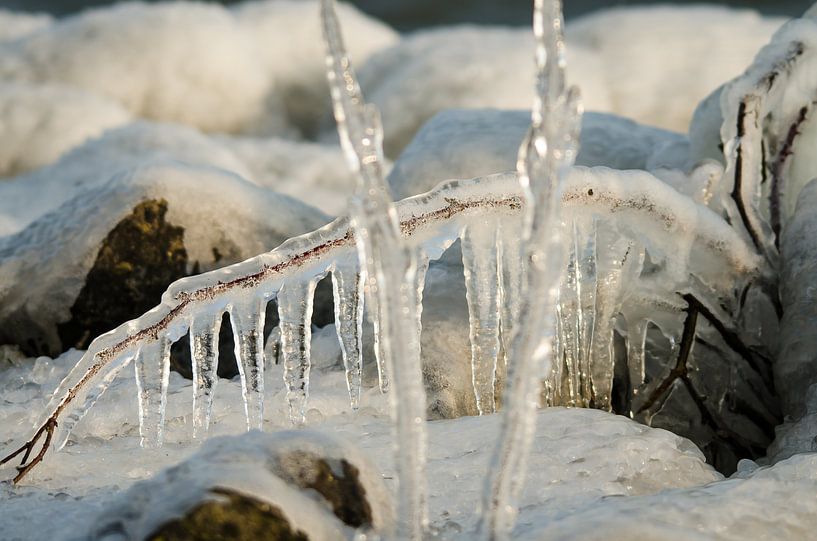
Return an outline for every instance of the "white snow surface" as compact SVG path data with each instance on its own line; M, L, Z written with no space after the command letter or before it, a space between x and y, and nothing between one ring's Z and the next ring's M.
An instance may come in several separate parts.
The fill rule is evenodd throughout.
M524 111L489 109L451 109L438 113L423 126L395 163L388 179L395 198L403 198L427 191L443 180L459 178L473 178L515 170L519 146L530 124L530 112ZM657 128L640 125L628 119L609 114L588 113L583 116L580 150L575 164L589 167L604 166L616 169L632 169L651 170L663 167L685 170L688 159L688 140L684 135Z
M817 526L813 494L817 485L817 454L800 455L771 467L758 468L749 461L728 481L704 463L702 454L688 441L663 430L649 428L622 417L588 409L551 408L541 411L516 535L537 539L595 539L605 532L627 537L643 531L647 539L699 539L738 539L749 532L756 539L798 538ZM171 373L166 446L155 450L139 449L135 383L131 371L125 371L76 428L67 447L52 456L19 487L0 485L0 539L82 539L100 516L109 518L110 503L126 488L196 453L196 444L189 441L191 383ZM442 539L469 539L499 418L495 415L429 422L429 478L432 525ZM314 392L307 420L310 427L356 443L379 470L390 489L394 487L387 400L373 387L365 390L360 411L350 412L342 372L325 359L313 375ZM10 449L10 439L25 437L54 385L81 353L72 350L56 360L46 358L5 361L0 380L0 435L0 452ZM245 426L239 381L221 380L216 390L213 435L238 434ZM288 423L282 385L268 385L266 432L286 429ZM247 478L245 469L232 488L251 492L264 486ZM253 448L253 435L248 439L209 444ZM269 366L268 382L280 381L280 366ZM153 506L153 512L167 518L174 511ZM334 329L326 327L314 335L334 336ZM7 477L13 471L6 466L0 472Z
M65 152L89 139L101 135L106 129L118 126L130 121L130 114L118 103L95 94L88 93L76 88L54 85L36 85L21 83L0 83L0 176L11 176L32 170L53 163Z
M741 73L759 48L766 44L785 19L759 16L756 12L709 6L658 6L606 10L567 23L566 34L570 83L580 86L585 109L616 113L643 123L677 131L686 131L695 105L724 81ZM386 132L385 153L395 158L424 122L441 110L452 108L527 108L531 104L533 83L532 62L533 38L528 28L457 26L417 32L404 37L399 43L375 54L359 70L361 86L367 98L381 109Z
M50 15L43 13L26 13L10 11L6 9L0 9L0 42L10 41L14 40L38 30L45 29L53 23L53 19Z
M16 40L0 44L0 79L11 82L58 83L74 86L114 99L134 115L162 121L177 122L208 131L263 134L296 134L300 130L289 121L288 103L293 108L292 119L318 114L315 110L328 97L317 14L318 2L270 1L245 3L231 9L208 3L170 2L151 4L132 2L91 10L60 20L39 32L29 33ZM384 25L365 16L345 5L339 17L355 31L348 47L363 60L372 51L393 42L397 35Z

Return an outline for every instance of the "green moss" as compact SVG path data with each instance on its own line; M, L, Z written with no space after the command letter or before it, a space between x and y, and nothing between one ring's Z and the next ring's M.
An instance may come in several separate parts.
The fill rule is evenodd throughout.
M211 492L221 495L221 499L203 502L192 509L182 518L172 520L162 525L146 539L152 541L309 541L307 535L299 530L294 530L281 511L277 507L253 498L222 489L215 489Z
M100 246L94 265L88 274L84 285L71 310L72 320L58 325L58 333L63 347L86 348L92 339L126 321L139 316L160 302L161 296L168 285L177 279L185 276L188 258L183 241L184 229L167 223L165 219L168 207L167 200L146 200L136 206L132 213L119 222L109 233Z

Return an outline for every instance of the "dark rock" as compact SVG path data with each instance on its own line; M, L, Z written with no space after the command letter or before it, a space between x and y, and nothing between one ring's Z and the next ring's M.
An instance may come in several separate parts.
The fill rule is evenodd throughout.
M163 292L169 284L187 274L187 255L184 245L184 229L166 222L167 200L146 200L136 206L131 214L119 222L110 232L101 244L94 264L86 277L84 286L70 310L72 319L56 326L63 347L86 349L92 339L122 322L138 317L158 303Z
M222 541L226 540L243 541L308 541L309 537L301 531L293 528L279 508L268 503L223 489L212 489L212 493L222 496L217 500L203 502L188 512L185 516L165 523L147 537L151 541Z

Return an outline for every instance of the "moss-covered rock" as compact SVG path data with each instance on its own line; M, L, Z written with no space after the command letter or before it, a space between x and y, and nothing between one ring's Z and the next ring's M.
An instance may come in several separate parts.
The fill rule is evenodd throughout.
M166 219L168 204L165 199L151 199L140 203L110 231L101 244L93 266L86 276L84 285L70 310L72 319L57 326L63 348L85 349L94 338L123 322L137 317L157 304L167 286L174 281L186 275L188 259L184 244L184 228L168 223Z
M212 493L219 495L218 499L203 502L193 508L182 517L171 520L163 524L146 539L152 541L308 541L309 537L303 532L294 528L278 507L254 498L223 489L213 489Z

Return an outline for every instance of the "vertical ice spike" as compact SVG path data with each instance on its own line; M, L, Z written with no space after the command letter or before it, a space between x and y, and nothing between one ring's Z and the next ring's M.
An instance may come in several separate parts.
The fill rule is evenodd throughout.
M384 178L382 148L383 133L379 113L374 106L365 103L343 43L333 0L321 0L321 15L327 50L327 73L340 140L350 168L358 177L356 195L350 199L350 213L360 260L368 277L368 290L376 296L378 339L382 341L382 354L394 384L389 392L395 433L395 446L398 486L396 515L398 519L396 537L402 540L422 540L427 524L427 498L424 478L425 468L426 436L425 430L426 402L422 376L419 343L416 333L419 326L417 304L420 291L416 253L404 244L396 211Z
M635 401L635 397L639 394L641 388L645 382L645 349L649 320L641 318L633 318L633 321L627 320L627 337L626 341L627 349L627 363L628 367L631 391L631 403Z
M461 242L470 326L470 336L472 355L472 381L478 410L480 415L494 412L495 404L494 391L500 342L500 320L499 276L496 229L496 223L485 222L468 225L465 231Z
M138 399L141 443L142 447L158 447L162 445L170 365L170 352L171 342L166 336L160 336L155 341L147 342L140 348L135 361L135 370L138 393Z
M521 146L517 166L520 180L527 202L525 210L524 247L526 270L519 318L512 345L507 389L505 396L501 429L493 455L482 503L483 515L478 526L478 537L495 540L507 539L515 521L517 500L523 484L528 454L535 429L535 415L541 379L546 375L550 365L556 324L554 316L561 276L564 270L564 255L560 235L560 213L561 181L574 160L578 147L581 107L576 89L565 87L565 47L562 30L561 0L535 0L533 25L536 42L536 62L537 70L536 93L532 110L532 125Z
M610 411L612 406L611 402L615 360L613 346L615 319L621 308L621 290L623 286L624 271L630 253L633 248L633 242L626 238L619 236L618 232L609 225L597 229L597 236L602 239L597 244L595 303L590 358L592 359L591 374L593 386L593 407Z
M262 429L263 420L264 398L264 329L266 301L261 298L252 296L234 302L229 311L234 338L234 349L242 385L242 391L248 430L257 429Z
M384 320L380 310L380 305L377 301L376 295L377 289L374 283L367 286L370 293L369 297L370 313L372 320L374 336L374 346L378 375L379 388L382 393L387 393L390 388L390 373L386 362L387 358L382 337L381 321Z
M350 399L351 408L355 410L359 408L362 374L362 346L365 273L361 272L358 263L339 263L332 272L336 331L339 339Z
M311 363L311 324L315 289L319 276L305 281L291 281L284 283L277 297L278 303L279 325L281 336L281 352L283 360L283 376L286 389L286 397L291 422L299 427L305 423L306 406L308 398Z
M190 330L190 348L192 364L193 388L193 411L192 424L193 438L199 438L208 433L210 424L215 387L218 381L218 340L222 317L222 313L202 313L194 318Z
M499 227L498 249L499 253L500 299L501 307L500 318L501 344L503 351L503 363L507 369L507 363L511 348L512 337L518 316L521 296L521 284L523 280L522 248L521 241L522 222L521 217L513 216L500 220Z

